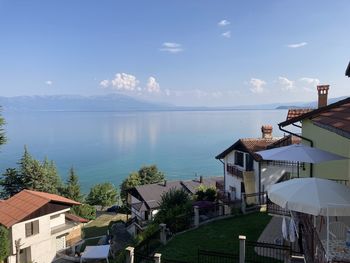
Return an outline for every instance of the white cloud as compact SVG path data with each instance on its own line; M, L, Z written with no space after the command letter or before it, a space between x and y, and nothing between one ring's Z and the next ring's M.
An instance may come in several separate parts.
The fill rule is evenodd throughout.
M111 81L113 87L117 89L117 90L134 91L137 87L139 83L139 82L136 77L130 74L124 73L118 73L114 76L116 77Z
M172 53L178 53L183 51L183 48L181 44L173 42L164 42L161 47L160 50L161 51Z
M281 89L287 91L293 90L295 88L294 83L294 81L290 80L289 79L285 77L279 76L278 79L278 83L282 86Z
M288 44L287 47L292 48L299 48L307 45L309 43L305 42L300 42L302 43Z
M102 87L107 88L108 87L110 83L109 80L105 79L107 80L103 80L98 84Z
M225 20L220 20L222 21L218 22L218 26L222 26L223 27L228 25L231 23L229 21L224 19Z
M44 82L46 83L45 84L49 86L53 85L53 81L49 80L48 80Z
M304 78L300 78L299 81L302 82L304 90L309 91L315 91L316 86L320 84L320 80L318 78L302 77Z
M231 38L231 31L227 31L223 33L222 32L222 36L226 38Z
M147 91L151 93L159 93L160 91L160 86L159 84L154 77L150 76L152 77L149 77L147 84Z
M264 91L264 87L266 84L267 83L263 80L255 78L251 78L251 80L249 82L251 86L250 90L254 93L263 93Z

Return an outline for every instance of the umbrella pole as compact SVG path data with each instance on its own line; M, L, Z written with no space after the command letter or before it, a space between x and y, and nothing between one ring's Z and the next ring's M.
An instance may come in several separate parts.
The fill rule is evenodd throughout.
M297 162L297 176L299 179L299 162Z
M329 214L328 205L327 207L327 248L326 255L328 259L329 251Z

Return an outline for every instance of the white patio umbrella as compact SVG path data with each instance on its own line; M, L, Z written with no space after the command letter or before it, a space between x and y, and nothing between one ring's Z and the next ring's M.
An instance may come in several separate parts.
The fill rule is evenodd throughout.
M350 206L346 207L343 204L350 204L350 188L341 184L330 180L317 178L297 178L272 185L268 191L268 196L271 201L283 208L316 216L320 215L327 216L350 216Z
M316 148L307 146L302 144L292 144L292 145L275 148L267 150L255 152L258 154L265 160L288 161L298 162L315 163L319 163L329 161L348 159L348 158L332 153Z
M275 184L268 191L268 195L270 200L283 208L316 216L320 215L327 216L327 255L329 255L329 216L350 216L350 189L346 186L330 180L315 178L297 178L299 179L294 179Z

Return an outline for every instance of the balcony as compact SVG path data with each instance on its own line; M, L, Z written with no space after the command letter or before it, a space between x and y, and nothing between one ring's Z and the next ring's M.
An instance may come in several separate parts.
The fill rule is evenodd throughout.
M243 171L236 166L232 164L227 164L226 167L227 172L231 174L232 175L236 176L243 179Z
M54 235L58 233L65 232L69 232L69 230L77 225L76 223L68 221L65 222L65 223L51 228L51 235Z

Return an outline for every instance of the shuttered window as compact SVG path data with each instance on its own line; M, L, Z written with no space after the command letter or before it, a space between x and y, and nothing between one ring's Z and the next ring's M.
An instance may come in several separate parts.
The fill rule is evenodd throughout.
M38 234L39 232L39 220L35 220L37 221L30 222L25 224L25 231L26 237L27 237Z

